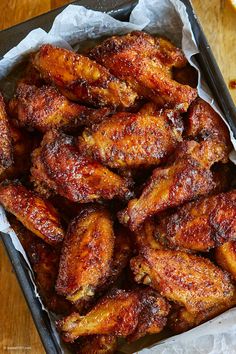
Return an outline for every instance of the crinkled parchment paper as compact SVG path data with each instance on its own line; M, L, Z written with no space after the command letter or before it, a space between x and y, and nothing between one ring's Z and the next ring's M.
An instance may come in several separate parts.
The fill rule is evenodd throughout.
M44 43L52 43L62 47L79 49L80 43L85 40L98 38L104 36L127 33L133 30L143 30L155 34L165 35L183 49L190 63L198 69L197 64L194 60L194 56L198 51L184 5L178 0L141 0L131 13L130 22L120 22L106 14L86 9L80 6L70 5L56 18L49 33L39 29L34 30L27 35L25 39L7 53L0 62L0 87L7 96L15 83L12 76L6 77L14 66L18 63L29 53L36 50ZM135 346L129 347L125 346L120 350L124 353L137 352L141 353L170 354L236 354L236 309L231 309L218 317L187 332L161 341L153 346L139 351ZM16 235L11 228L6 218L4 210L0 208L0 230L9 234L16 249L22 253L31 271L27 257ZM215 110L224 118L211 94L199 71L198 93L201 97L210 103ZM236 149L236 142L230 130L232 144ZM231 155L232 161L236 163L235 150ZM141 346L151 344L144 339Z

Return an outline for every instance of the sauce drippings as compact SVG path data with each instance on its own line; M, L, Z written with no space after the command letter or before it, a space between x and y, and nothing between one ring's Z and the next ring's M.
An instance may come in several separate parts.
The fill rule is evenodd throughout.
M236 89L236 80L230 80L229 83L229 88L232 89Z

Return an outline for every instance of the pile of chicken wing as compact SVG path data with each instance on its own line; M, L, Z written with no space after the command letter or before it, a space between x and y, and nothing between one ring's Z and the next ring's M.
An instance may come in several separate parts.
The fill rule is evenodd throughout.
M22 77L17 83L14 96L7 102L0 96L0 202L9 214L9 220L27 253L33 269L38 290L46 307L60 316L57 327L63 339L74 353L99 354L116 352L119 337L131 342L146 335L159 333L166 327L174 333L183 332L223 312L236 304L235 282L236 278L236 193L232 176L236 172L228 157L232 148L228 130L223 121L210 105L197 96L195 71L188 63L183 53L168 40L140 32L133 32L125 35L110 37L85 53L77 53L50 45L44 45L31 56Z

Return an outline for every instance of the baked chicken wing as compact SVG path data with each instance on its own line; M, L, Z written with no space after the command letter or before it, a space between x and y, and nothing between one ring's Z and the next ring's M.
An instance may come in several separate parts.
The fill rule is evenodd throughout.
M182 120L176 112L168 110L152 113L151 115L147 113L131 113L121 112L114 115L110 118L91 128L87 128L78 139L78 146L81 151L102 163L112 168L133 168L146 167L156 165L165 160L167 155L173 152L178 143L182 140Z
M74 142L74 138L65 135L54 130L46 133L41 143L41 147L35 150L32 155L33 166L31 170L32 175L32 179L35 184L38 191L49 194L52 191L72 201L84 203L101 199L111 199L115 197L123 198L130 196L129 186L131 181L121 177L107 169L97 162L92 161L82 156L76 147Z
M41 240L30 231L23 226L13 215L9 215L8 218L12 227L26 252L34 272L36 284L41 297L45 306L51 311L58 314L69 314L73 309L71 303L64 298L56 294L55 289L55 285L58 272L60 253L60 248L52 247Z
M186 204L169 217L161 219L159 228L157 225L156 233L163 244L170 248L187 249L197 251L207 251L212 248L231 240L236 240L236 190L226 193L222 193L218 195L204 198L197 201Z
M181 111L186 111L189 105L197 96L197 91L189 86L180 84L172 79L170 73L170 68L174 66L181 66L186 64L186 60L180 50L176 49L166 40L157 39L145 33L136 31L123 36L114 36L106 40L100 45L94 48L90 53L90 58L105 66L113 74L117 77L126 81L139 95L149 99L157 104L162 106L166 104Z
M236 241L225 242L222 246L216 248L215 253L215 257L216 261L220 266L222 268L230 273L234 280L236 280Z
M209 193L215 186L212 173L209 169L209 165L208 156L205 152L205 147L193 141L184 142L176 149L175 154L171 159L166 166L156 168L145 186L139 199L134 199L130 200L125 210L119 213L119 219L121 223L129 226L132 231L138 229L145 219L152 216L157 213L172 207L175 207L199 196Z
M216 162L220 161L224 163L228 162L228 156L232 148L228 129L221 117L219 116L209 104L200 98L199 98L191 104L188 114L187 125L185 133L185 136L190 139L197 139L197 141L204 141L206 145L209 144L209 150L212 154L212 159Z
M70 225L63 245L57 282L56 287L57 294L64 295L70 301L75 304L85 301L88 301L93 298L98 287L104 284L109 277L112 260L115 239L111 217L108 210L97 206L86 209L77 217L74 219Z
M8 118L6 112L5 105L3 97L0 92L0 167L2 168L6 168L10 167L13 163L13 158L12 143L9 124L8 122Z
M149 285L159 291L161 295L174 302L185 307L189 312L194 313L208 309L217 304L225 303L232 300L234 288L230 281L229 276L213 264L210 260L194 255L179 251L165 250L154 250L150 248L146 248L143 253L131 259L131 268L138 283L149 283Z
M68 342L72 342L79 337L84 336L98 334L108 335L111 334L120 337L126 337L132 334L137 338L147 333L157 333L162 330L166 323L166 317L169 311L169 304L159 294L149 289L139 289L130 291L117 290L101 299L93 309L86 316L81 316L76 312L58 322L58 327L62 334L64 340Z
M47 45L43 45L35 55L32 62L34 67L40 72L42 78L47 82L55 85L64 95L70 99L95 106L105 106L122 108L126 108L133 105L137 97L137 95L125 82L121 81L112 75L107 69L88 58L84 56L62 48L55 47L48 44Z
M15 118L17 123L22 127L24 127L30 130L35 129L45 133L45 132L54 128L58 129L59 128L68 132L73 132L77 127L91 125L105 119L103 118L109 114L110 110L106 108L97 109L97 110L83 106L70 101L65 97L54 87L45 85L38 88L39 87L23 84L17 86L15 97L10 101L9 107L10 111Z
M59 215L55 208L46 200L32 191L28 190L23 186L17 183L9 183L0 185L0 202L7 211L15 215L17 218L24 226L46 242L52 245L56 245L62 241L64 237L64 232L61 226Z

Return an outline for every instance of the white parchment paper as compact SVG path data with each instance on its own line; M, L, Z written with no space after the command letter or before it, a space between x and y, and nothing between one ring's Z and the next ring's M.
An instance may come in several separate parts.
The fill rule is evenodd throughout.
M18 45L10 50L0 61L0 71L1 89L7 93L10 85L15 83L11 77L11 83L4 79L16 64L20 62L29 53L36 50L44 43L51 43L69 49L74 48L78 49L82 41L107 35L122 34L135 30L144 30L150 33L164 35L182 48L188 60L199 71L198 90L199 96L206 100L221 115L222 119L226 122L201 75L200 71L194 59L194 54L199 52L193 35L184 4L178 0L140 0L137 6L132 11L129 22L121 22L104 13L90 10L80 6L70 5L56 18L48 34L40 28L30 32ZM236 354L236 309L234 308L208 322L180 335L169 338L149 348L139 351L139 353L171 354ZM21 252L31 270L27 257L16 235L8 223L4 210L0 207L0 230L9 234L16 249ZM231 154L231 160L236 164L236 154L235 149ZM234 148L236 148L236 142L227 123ZM37 291L35 286L35 291L38 297Z

